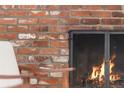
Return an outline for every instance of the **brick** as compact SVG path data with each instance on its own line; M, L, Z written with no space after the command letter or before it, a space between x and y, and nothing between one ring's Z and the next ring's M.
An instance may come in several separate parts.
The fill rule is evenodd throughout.
M57 26L50 26L49 28L49 32L60 32L57 30L59 30Z
M112 25L122 25L122 20L120 19L102 19L101 22L101 24Z
M3 10L0 10L0 16L5 16L6 14L7 13Z
M27 32L28 30L28 26L21 26L18 25L14 26L8 26L8 31L15 32Z
M19 10L9 10L6 12L6 16L20 16L18 17L23 16L27 16L28 12L27 11Z
M37 37L35 33L19 33L18 35L18 39L25 40L34 39L38 38Z
M59 49L55 48L42 48L41 50L40 48L39 54L44 55L58 55L59 53Z
M83 5L81 8L81 10L103 10L103 7L99 5Z
M72 11L71 14L72 16L85 17L90 17L90 12L88 11Z
M56 78L49 77L49 78L42 79L40 80L46 82L51 85L55 85L58 84L58 79Z
M72 16L85 17L111 17L111 12L99 11L72 11L71 14Z
M72 9L73 6L69 5L63 5L59 6L60 11L61 10L65 10L63 11L67 10Z
M40 31L44 32L48 32L49 28L48 26L40 26Z
M65 63L68 62L68 58L69 60L68 56L52 56L53 62L61 63Z
M121 26L114 26L113 29L116 30L124 30L124 26L123 25Z
M30 25L29 27L29 31L33 32L37 31L35 32L40 32L40 26L38 25Z
M48 16L47 11L38 11L34 10L36 11L30 11L29 15L31 16L35 16L33 17L38 16L47 16L47 14Z
M69 26L67 25L60 25L56 26L50 26L49 28L49 32L67 32L69 30ZM60 23L59 22L59 24L60 24Z
M7 27L5 26L0 26L0 32L3 32L7 30Z
M103 6L105 10L121 10L121 5L103 5L102 8Z
M67 40L69 38L68 34L60 34L59 37L60 40Z
M99 25L98 30L113 30L113 26L110 26L106 25L108 26L100 26Z
M62 77L63 75L63 73L61 72L51 72L50 75L50 77Z
M44 81L40 80L38 84L43 85L51 85L49 83Z
M0 8L3 9L16 9L17 5L1 5Z
M17 54L22 55L31 55L38 54L39 50L38 52L38 49L34 48L28 48L30 47L26 48L21 48L17 49Z
M55 17L53 16L60 17L68 17L69 16L69 12L67 11L51 11L50 10L49 15Z
M71 29L68 28L71 26L65 25L63 26L59 26L58 30L60 30L57 32L67 32ZM72 24L71 28L73 26ZM77 25L76 24L76 26L77 26Z
M1 33L0 36L1 41L2 39L11 40L12 38L12 40L17 38L17 35L14 33Z
M81 10L82 9L82 5L71 5L71 9L74 10Z
M19 5L18 8L21 9L37 9L37 5Z
M99 5L82 5L84 6L80 5L72 5L71 9L74 10L103 10L103 7Z
M120 12L112 12L112 17L124 17L124 13Z
M86 26L82 25L84 26L80 25L82 26L72 26L68 29L73 30L73 29L80 30L96 30L97 26L89 26L91 25Z
M37 24L38 20L37 18L20 18L18 22L20 23L18 24Z
M63 55L69 55L69 49L63 48L61 49L60 50L60 54Z
M48 11L44 10L42 11L38 11L34 10L36 11L30 11L29 15L32 16L37 17L35 16L40 17L47 17L45 16L58 17L56 16L61 17L67 17L69 14L70 13L66 11L52 10Z
M33 41L33 42L32 46L37 47L48 47L49 46L49 42L47 41Z
M92 11L90 16L95 17L111 17L112 13L111 15L111 12L105 11Z
M59 23L63 25L78 25L80 21L78 18L64 18L60 19L60 22Z
M122 19L122 26L124 23L124 19Z
M21 62L26 63L33 62L37 63L36 62L40 63L45 61L46 60L50 58L46 56L37 56L31 55L29 56L17 56L17 62Z
M95 25L100 24L100 20L98 19L81 19L81 24L91 25Z
M47 13L51 16L56 16L60 15L61 12L57 10L53 10L55 11L50 11Z
M17 24L17 19L15 18L0 18L0 24Z
M68 47L68 42L66 41L51 41L51 47L60 47L60 48L64 47Z
M58 20L59 19L51 18L40 18L39 21L40 24L47 25L56 25Z
M41 62L39 63L44 62L46 63L46 59L47 60L51 59L47 56L33 56L33 58L34 60L32 61L37 62Z
M57 5L49 5L44 7L42 4L41 9L45 8L43 9L48 10L58 10L59 8L59 6Z
M33 32L36 32L34 31L39 32L47 32L48 30L48 26L44 26L36 25L32 25L34 26L29 26L29 30Z
M54 34L50 33L52 34L39 34L38 40L39 39L46 40L51 39L49 40L54 40L59 39L59 34Z
M23 46L31 46L32 42L29 40L14 40L16 41L12 41L13 46L16 46L14 47L18 46L22 47Z
M30 79L29 83L32 84L37 84L38 82L37 78L30 78Z

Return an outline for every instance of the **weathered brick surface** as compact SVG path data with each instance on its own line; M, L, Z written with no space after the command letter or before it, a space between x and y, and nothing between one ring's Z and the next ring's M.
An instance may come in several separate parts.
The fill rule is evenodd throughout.
M110 25L122 25L122 20L120 19L102 19L101 24Z
M103 6L105 10L121 10L121 6L117 5L108 5L110 6L105 5Z
M32 38L32 40L37 38L37 37L36 33L19 33L18 35L18 39L23 40L31 40Z
M9 11L5 12L5 16L13 16L20 17L23 16L21 17L26 16L28 15L28 12L27 11L19 10L7 10Z
M111 12L109 11L110 12L102 11L72 11L71 14L72 16L77 17L111 17Z
M33 5L20 5L16 7L18 7L18 9L37 9L37 6Z
M59 49L55 48L42 48L41 50L40 48L39 54L44 55L59 55Z
M28 30L28 26L25 26L18 25L14 26L8 26L8 31L13 32L27 32Z
M0 40L12 40L17 39L17 34L15 33L1 33L0 36Z
M0 32L8 31L7 30L7 26L0 26Z
M81 30L124 30L124 18L123 20L124 14L120 5L108 5L110 6L104 5L74 5L76 6L70 5L71 6L64 5L60 6L54 5L1 5L0 8L0 40L7 40L11 42L12 42L16 54L17 62L20 64L28 64L29 65L33 63L34 64L40 64L40 66L43 66L56 65L56 67L59 67L64 64L68 65L69 54L69 50L68 39L69 38L68 33L69 30L76 30L74 29ZM47 75L41 75L40 79L35 79L29 78L31 79L26 80L26 82L30 82L32 85L32 87L68 87L68 73L47 72ZM25 71L24 71L22 70L23 73L30 73Z
M0 18L0 24L11 24L9 25L13 24L17 24L17 18Z
M38 54L38 49L36 48L20 48L17 50L17 54L22 55L27 55L25 54L30 55Z
M39 20L39 24L44 25L57 25L57 23L58 19L54 18L40 18Z
M33 24L37 24L38 20L39 19L33 18L20 18L18 21L19 24L28 24L26 25L31 24L29 25Z
M47 41L33 41L33 42L32 46L37 47L48 47L49 46L49 42Z
M63 19L64 18L60 19L60 24L65 25L79 25L80 20L78 19L80 18L65 18Z
M120 12L113 12L112 15L114 17L124 17L124 13Z
M51 41L51 47L60 47L60 48L64 47L68 47L68 42L66 41Z
M60 38L60 35L55 33L53 34L54 33L46 34L42 33L44 34L39 34L38 37L39 39L44 40L56 40Z
M16 9L18 7L15 5L1 5L0 8L3 9Z
M81 22L81 24L83 24L86 25L84 24L89 25L95 25L100 24L100 20L98 19L82 19Z

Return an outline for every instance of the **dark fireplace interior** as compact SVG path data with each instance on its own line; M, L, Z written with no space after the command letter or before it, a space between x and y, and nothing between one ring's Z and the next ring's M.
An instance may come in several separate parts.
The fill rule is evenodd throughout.
M111 88L123 88L124 86L124 33L120 31L121 32L107 31L70 31L69 36L70 34L70 62L69 62L71 67L72 66L76 69L72 72L70 72L69 77L70 80L69 81L70 87L85 88L104 88L102 87Z

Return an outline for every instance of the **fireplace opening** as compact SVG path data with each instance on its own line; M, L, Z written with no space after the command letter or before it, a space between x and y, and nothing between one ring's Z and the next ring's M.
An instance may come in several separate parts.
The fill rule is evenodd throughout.
M124 40L124 32L120 31L116 32L112 31L71 31L69 32L70 40L69 46L70 44L70 55L69 64L72 68L72 66L76 69L72 72L70 72L69 77L69 81L70 87L89 88L97 88L110 87L114 88L115 87L119 88L124 87Z

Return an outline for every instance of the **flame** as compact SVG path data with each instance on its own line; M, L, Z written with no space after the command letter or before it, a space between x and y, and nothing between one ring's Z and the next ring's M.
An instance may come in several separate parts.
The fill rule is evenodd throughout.
M105 68L105 64L103 63L105 63L104 61L101 65L97 66L93 66L92 68L92 72L90 76L90 80L98 79L99 82L100 80L100 82L104 80L104 74ZM114 61L115 57L116 59L116 53L115 55L114 53L109 61L109 67L110 65L109 69L110 77L110 81L115 81L120 79L120 76L118 74L114 74L112 70L115 66Z

